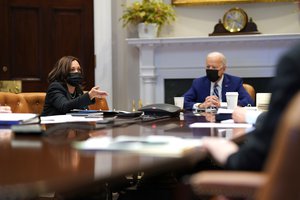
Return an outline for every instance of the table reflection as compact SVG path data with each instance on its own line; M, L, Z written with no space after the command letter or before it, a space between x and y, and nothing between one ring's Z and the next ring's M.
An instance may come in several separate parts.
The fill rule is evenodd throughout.
M13 137L13 134L11 130L9 129L0 129L0 147L2 148L9 147L10 145L10 143Z
M224 137L229 139L245 134L245 129L189 128L189 125L196 122L215 122L215 118L214 113L199 113L185 112L178 117L148 122L139 122L124 126L112 127L112 125L100 128L94 124L86 123L71 123L47 125L45 133L39 136L27 135L14 135L10 129L0 129L0 147L2 152L0 156L0 169L2 173L0 175L0 185L25 184L42 180L48 183L60 183L58 190L64 187L68 189L75 185L77 186L84 183L92 183L97 179L97 183L109 180L117 181L126 175L142 171L148 173L160 173L182 167L186 167L205 157L205 153L196 153L192 155L185 155L181 160L167 157L155 157L119 152L89 151L83 151L72 148L72 142L77 141L84 141L92 137L100 137L104 136L115 137L122 135L137 136L164 135L175 136L185 138L200 138L205 136L214 137Z

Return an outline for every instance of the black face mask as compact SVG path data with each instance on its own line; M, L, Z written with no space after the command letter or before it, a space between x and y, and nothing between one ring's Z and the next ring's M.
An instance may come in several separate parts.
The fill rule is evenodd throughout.
M70 83L70 85L75 87L81 85L83 80L83 77L81 73L69 73L66 80L69 85Z
M208 78L211 82L215 82L220 78L218 74L218 70L206 69L206 74Z

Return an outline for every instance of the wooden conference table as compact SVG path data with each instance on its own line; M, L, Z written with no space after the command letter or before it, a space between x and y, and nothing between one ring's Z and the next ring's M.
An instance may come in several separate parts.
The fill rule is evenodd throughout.
M71 191L77 191L91 185L107 183L118 183L119 180L126 175L136 173L141 171L150 175L155 175L173 170L181 170L186 167L190 167L201 160L206 156L206 152L200 148L190 151L180 158L157 157L117 152L89 151L79 151L71 147L72 141L83 141L91 137L104 136L110 136L115 137L121 135L141 136L154 135L166 135L177 136L185 138L199 138L206 136L227 137L231 139L240 138L244 131L239 129L235 131L222 130L214 128L203 128L193 129L189 128L189 124L196 122L205 122L213 120L210 114L206 116L198 114L196 115L191 112L186 112L181 120L179 118L171 118L153 121L131 124L110 128L98 128L97 130L93 124L87 124L73 123L50 126L51 132L41 136L20 135L16 135L9 129L0 129L0 194L4 187L4 192L25 191L23 195L34 195L47 192L56 191L60 192Z

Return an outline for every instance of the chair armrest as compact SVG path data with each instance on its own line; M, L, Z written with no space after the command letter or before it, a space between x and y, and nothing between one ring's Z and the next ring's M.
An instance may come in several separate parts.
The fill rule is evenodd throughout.
M265 183L266 179L266 175L264 173L252 172L241 172L219 171L205 171L196 174L192 176L189 181L194 192L199 196L206 196L223 195L228 197L232 197L253 198L257 189L261 187Z
M104 97L100 98L95 98L95 104L92 104L88 106L90 110L109 110L108 104L106 98Z

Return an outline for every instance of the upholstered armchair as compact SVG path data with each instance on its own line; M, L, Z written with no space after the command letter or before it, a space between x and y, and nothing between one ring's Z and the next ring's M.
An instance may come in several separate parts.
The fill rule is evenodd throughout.
M18 93L18 94L7 92L0 92L0 105L3 105L10 106L13 113L32 113L41 114L45 101L46 92L28 92ZM102 98L98 99L97 97L95 104L89 106L89 109L98 110L109 110L108 104L107 103L106 98Z
M34 113L39 114L42 112L45 100L45 97L46 93L42 92L19 93L18 94L7 92L0 92L0 105L3 105L10 106L13 113Z
M253 86L249 84L243 83L243 86L245 89L249 94L253 101L255 101L256 97L256 92Z
M93 104L89 105L89 109L92 110L109 110L109 107L107 101L105 97L101 97L103 98L96 98L95 100L95 104Z

